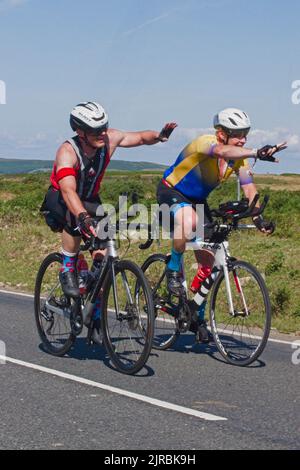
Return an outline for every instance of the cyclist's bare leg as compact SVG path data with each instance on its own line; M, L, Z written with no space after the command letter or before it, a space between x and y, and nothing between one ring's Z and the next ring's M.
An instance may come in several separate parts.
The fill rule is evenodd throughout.
M62 236L62 246L63 250L69 253L77 254L79 252L81 240L82 240L81 237L74 237L69 234L65 231L63 231ZM92 258L95 259L100 260L105 256L106 252L106 250L97 250L92 253Z
M175 215L174 223L173 248L179 253L184 253L186 247L186 243L191 240L194 236L194 232L195 234L198 221L198 217L196 212L191 206L187 206L178 210Z
M98 251L93 251L92 256L93 260L100 261L103 259L107 251L108 250L96 250Z
M198 217L193 208L189 206L186 206L179 209L175 214L174 221L173 244L171 258L168 264L167 275L168 286L169 292L176 296L181 296L184 290L182 282L183 282L183 277L181 271L182 256L186 248L186 243L193 238L193 233L197 227Z
M62 246L63 250L69 253L77 254L79 251L81 239L81 237L74 237L69 234L64 230L62 233Z
M79 297L80 293L78 283L76 272L76 268L77 256L79 249L80 245L81 237L73 237L65 231L63 231L62 236L63 265L59 274L59 277L62 289L66 296L75 298Z

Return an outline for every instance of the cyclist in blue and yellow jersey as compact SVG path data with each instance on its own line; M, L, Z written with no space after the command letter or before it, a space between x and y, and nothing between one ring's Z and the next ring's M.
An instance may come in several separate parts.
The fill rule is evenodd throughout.
M267 145L260 149L252 149L244 148L251 125L249 117L245 112L234 108L228 108L217 114L214 119L215 135L204 135L197 138L184 148L173 165L166 170L157 190L157 198L160 205L167 204L171 209L171 216L173 244L171 258L167 268L168 289L174 295L179 296L183 293L181 266L182 256L185 250L187 242L191 240L191 234L195 232L199 219L193 205L201 203L204 207L204 224L211 220L209 209L206 199L215 188L225 181L235 172L238 176L245 195L251 203L257 192L253 179L253 175L247 159L251 158L274 162L278 162L273 155L277 152L287 147L285 143L273 146ZM193 282L192 287L194 292L200 287L202 282L210 275L214 261L214 255L210 250L203 249L195 252L196 257L199 267L197 275ZM200 340L208 342L210 338L204 318L204 306L198 313L198 335L200 331ZM272 234L275 228L274 223L264 220L262 215L252 219L259 230L267 234ZM205 232L205 239L209 234Z

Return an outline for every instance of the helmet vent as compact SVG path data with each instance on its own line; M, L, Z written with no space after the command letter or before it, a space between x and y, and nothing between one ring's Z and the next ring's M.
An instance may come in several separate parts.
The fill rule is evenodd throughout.
M231 118L229 118L230 122L234 125L237 126L237 122L235 121Z
M100 118L93 118L93 120L97 122L102 120L106 117L105 116L103 113Z

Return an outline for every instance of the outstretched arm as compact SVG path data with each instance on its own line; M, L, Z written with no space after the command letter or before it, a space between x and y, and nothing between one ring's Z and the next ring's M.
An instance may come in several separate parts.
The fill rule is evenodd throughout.
M167 123L160 132L151 130L134 132L130 132L115 130L113 132L113 138L115 142L115 147L122 147L126 148L137 147L143 145L153 145L159 142L166 142L169 138L174 129L178 126L176 123Z
M272 146L273 145L267 145L260 149L251 149L235 146L230 145L220 144L215 145L212 152L215 157L220 158L231 160L236 160L248 158L260 159L262 160L279 163L277 162L279 161L272 156L278 152L287 148L287 143L285 142L280 144Z

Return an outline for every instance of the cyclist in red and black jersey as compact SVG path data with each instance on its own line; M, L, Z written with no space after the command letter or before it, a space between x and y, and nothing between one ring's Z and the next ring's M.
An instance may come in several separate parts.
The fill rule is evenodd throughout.
M109 162L117 147L127 148L154 144L167 141L176 124L172 123L166 124L160 132L150 130L148 131L129 132L108 128L108 115L100 104L93 102L83 102L74 107L70 116L70 125L77 135L63 143L58 149L51 177L51 184L42 207L43 212L47 212L46 220L53 230L62 232L62 243L63 265L60 275L60 279L63 291L69 297L79 297L79 290L75 267L81 239L81 235L88 236L96 234L92 224L92 219L101 203L99 195L100 185Z

